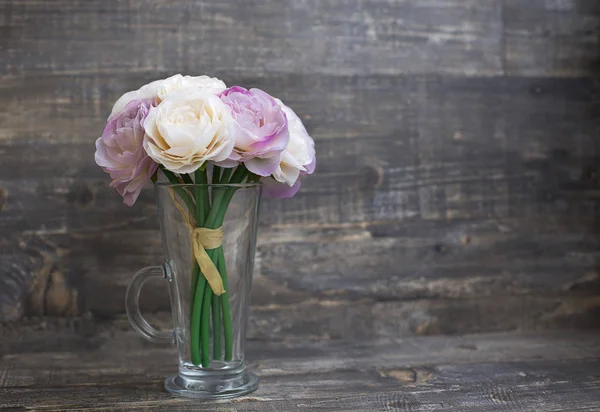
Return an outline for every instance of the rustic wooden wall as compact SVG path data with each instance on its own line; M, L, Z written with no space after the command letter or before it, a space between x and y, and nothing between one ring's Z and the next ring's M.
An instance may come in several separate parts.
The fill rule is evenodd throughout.
M260 87L281 98L302 114L317 143L319 166L295 200L265 202L262 212L250 336L256 338L377 336L596 326L600 308L600 141L600 2L593 0L266 0L262 1L152 0L0 0L0 320L13 321L32 316L68 316L85 314L100 318L122 316L124 290L134 270L161 261L153 191L147 189L133 208L124 207L93 160L93 144L116 97L150 80L178 73L217 75L229 83ZM145 289L144 306L164 320L169 306L161 283Z

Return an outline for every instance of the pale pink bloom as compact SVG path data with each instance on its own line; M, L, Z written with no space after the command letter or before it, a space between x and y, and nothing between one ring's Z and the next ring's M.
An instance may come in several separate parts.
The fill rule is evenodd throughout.
M153 98L145 100L132 100L125 106L123 111L115 113L109 117L101 137L96 140L95 161L104 171L110 175L112 180L111 184L123 198L124 203L131 206L135 203L143 187L150 179L159 166L147 155L143 147L144 131L143 123L153 102Z
M232 114L236 127L234 148L228 159L218 164L225 167L233 167L240 163L244 163L245 167L253 173L262 176L270 176L277 168L280 162L282 151L287 147L289 138L288 125L285 113L272 96L259 89L252 89L248 90L242 87L235 86L223 91L220 95L221 99L231 108Z

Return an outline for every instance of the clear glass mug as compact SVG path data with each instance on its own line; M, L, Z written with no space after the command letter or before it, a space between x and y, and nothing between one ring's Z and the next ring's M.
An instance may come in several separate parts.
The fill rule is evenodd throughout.
M158 202L158 214L165 257L163 265L144 268L135 274L126 292L126 309L131 324L138 333L149 341L161 343L176 343L179 355L179 374L166 378L165 383L166 390L179 395L207 399L220 399L240 396L254 391L258 386L258 377L247 371L244 363L245 339L254 261L261 189L259 183L224 185L207 185L185 184L177 185L158 183L156 187ZM210 353L210 363L193 362L192 313L195 293L193 272L195 263L192 250L191 235L181 210L176 205L173 194L183 190L193 196L200 190L207 190L211 192L230 190L234 191L223 221L223 236L222 247L226 270L225 293L219 297L228 303L231 325L228 329L230 336L228 345L225 328L211 318L208 343L202 354ZM167 331L156 330L141 316L138 301L142 285L149 279L154 277L164 278L168 282L174 329ZM211 301L211 314L221 312L221 319L225 319L224 313ZM215 329L219 338L215 341Z

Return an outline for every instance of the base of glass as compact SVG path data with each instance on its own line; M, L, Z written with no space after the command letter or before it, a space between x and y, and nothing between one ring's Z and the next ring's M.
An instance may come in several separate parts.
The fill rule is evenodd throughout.
M207 373L202 376L198 374L194 376L184 375L181 374L169 377L165 381L165 389L169 392L179 396L209 400L226 399L233 398L245 395L254 391L258 388L259 378L254 374L244 370L236 375L227 374L225 375L219 373L211 372Z

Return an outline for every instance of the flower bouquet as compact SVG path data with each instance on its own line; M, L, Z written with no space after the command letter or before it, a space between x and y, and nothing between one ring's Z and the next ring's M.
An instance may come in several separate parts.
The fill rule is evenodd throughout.
M126 93L115 103L101 137L96 140L95 162L112 178L111 184L123 198L124 203L132 207L143 188L150 180L157 186L162 237L167 259L162 267L144 269L136 274L127 294L126 308L133 325L144 337L156 341L173 341L172 332L154 330L141 316L137 302L141 286L148 277L162 275L169 281L174 324L174 336L180 352L180 373L166 380L166 386L169 391L189 396L215 398L237 396L255 389L258 381L243 368L243 344L256 234L256 219L261 187L265 195L280 198L291 197L299 190L302 176L313 173L315 166L314 143L296 113L278 99L259 89L246 89L239 86L227 87L221 80L205 76L190 77L177 75L145 85L137 90Z

